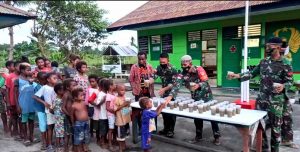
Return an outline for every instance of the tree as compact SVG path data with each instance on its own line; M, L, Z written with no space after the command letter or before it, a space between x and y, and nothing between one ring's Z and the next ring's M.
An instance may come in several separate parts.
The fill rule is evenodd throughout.
M58 46L60 51L67 57L71 53L76 53L80 52L80 48L89 44L100 44L100 41L106 37L106 29L108 22L102 18L105 12L103 9L99 9L94 2L72 1L38 1L37 4L36 14L38 16L36 21L32 30L32 35L37 39L39 48L44 56L46 53L44 45L49 41L54 43Z
M10 45L8 51L9 49L8 60L13 60L14 48L14 39L13 26L9 27L8 26L10 41ZM27 5L31 3L30 1L17 1L9 0L5 0L1 2L6 2L4 3L9 5L22 7Z

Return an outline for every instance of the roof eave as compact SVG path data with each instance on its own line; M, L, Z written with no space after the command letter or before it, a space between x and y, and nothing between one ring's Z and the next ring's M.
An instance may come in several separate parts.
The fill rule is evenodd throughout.
M176 24L186 24L186 22L188 22L192 23L193 21L204 22L211 20L218 20L227 19L231 18L244 16L244 8L240 8L236 9L222 11L204 14L200 14L189 16L174 18L163 20L154 21L142 23L133 24L129 25L114 27L108 27L106 31L110 32L122 30L135 30L146 29L164 26L168 26ZM281 2L268 4L269 5L260 5L252 6L251 9L250 15L256 15L260 14L273 12L277 12L281 10L291 10L300 7L300 1L294 1L291 3L285 3Z

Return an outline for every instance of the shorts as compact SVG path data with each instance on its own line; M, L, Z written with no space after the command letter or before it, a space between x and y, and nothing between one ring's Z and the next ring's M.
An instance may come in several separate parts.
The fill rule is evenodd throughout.
M123 126L117 126L117 141L125 141L127 134L127 129L125 125Z
M5 103L3 101L2 102L0 98L0 113L5 113L6 112ZM0 97L1 99L1 95Z
M27 123L29 119L33 121L35 117L35 113L24 113L26 114L22 114L21 117L21 122L23 123Z
M147 150L151 148L151 143L152 142L148 143L148 139L151 138L151 133L145 133L147 134L142 134L141 137L141 145L143 150Z
M115 129L115 116L108 116L108 125L109 129Z
M89 107L87 104L88 114L88 115L90 118L93 117L94 113L94 107Z
M54 128L55 132L55 136L58 138L63 138L65 133L64 126L64 116L60 115L58 116L56 116L55 126Z
M18 117L17 108L16 106L10 106L9 113L11 114L9 115L15 118L17 118Z
M46 113L42 112L37 112L38 120L39 124L39 128L41 132L46 132L47 128L47 118Z
M50 113L46 113L47 121L47 125L53 125L55 123L55 119L54 114Z
M106 136L108 132L108 119L100 119L99 122L99 132L101 136Z
M73 132L72 129L69 116L66 116L64 119L64 126L65 134L68 135L72 135Z
M89 126L87 121L76 121L74 127L74 145L87 144L88 144L88 143L90 139Z
M99 124L100 126L100 121L98 120L91 120L94 122L92 124L94 125L90 127L92 127L94 131L98 131L100 127Z

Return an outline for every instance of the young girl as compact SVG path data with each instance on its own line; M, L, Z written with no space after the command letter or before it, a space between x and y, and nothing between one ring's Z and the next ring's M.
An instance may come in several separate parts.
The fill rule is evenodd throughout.
M56 145L57 151L61 151L58 149L62 148L63 144L63 140L65 132L64 127L64 120L65 116L63 112L62 111L62 104L63 106L62 98L64 94L63 84L59 83L54 86L54 90L57 96L54 102L53 111L54 109L55 123L55 129L56 141Z
M51 151L55 150L54 149L52 145L52 138L55 120L53 113L53 103L56 98L56 94L53 87L55 86L58 80L57 75L54 73L49 73L46 75L47 85L45 85L35 94L34 99L41 103L43 103L45 106L45 111L47 119L47 138L48 136L47 143L47 150ZM42 96L44 99L43 101L41 98Z
M118 95L116 98L115 104L116 120L115 125L116 123L117 129L117 140L119 143L119 151L122 152L126 149L126 144L125 140L127 135L127 131L126 124L128 124L131 120L130 116L131 114L131 110L129 106L130 102L130 99L128 102L128 99L125 99L125 87L123 84L119 84L118 86L117 84L117 91Z
M159 105L156 110L157 111L152 111L151 109L153 105L151 99L147 97L142 97L141 99L140 97L139 104L140 106L143 111L142 112L142 120L141 140L141 145L144 152L149 152L151 147L150 148L151 138L151 132L155 130L155 125L154 118L158 116L161 112L162 110L168 102L167 101L163 104Z
M115 127L115 116L114 111L115 99L116 97L114 96L115 86L113 82L113 80L109 79L104 82L104 87L108 88L108 91L106 95L106 106L108 121L109 128L108 133L108 139L109 149L111 150L113 149L112 144L113 135Z
M22 63L19 68L20 72L20 76L19 79L16 79L15 84L15 96L19 98L17 98L16 102L18 102L19 107L21 110L21 114L22 130L24 137L24 146L28 146L32 143L37 141L37 139L34 140L33 134L34 126L35 108L34 110L35 101L32 97L34 94L34 88L37 84L33 82L33 79L30 79L31 75L31 71L30 64L24 63ZM29 137L27 134L28 130L29 132ZM27 128L27 124L28 126L30 128Z
M99 121L98 123L99 117L99 107L95 107L91 104L89 104L89 100L90 98L90 102L94 102L97 97L98 92L99 94L98 83L97 85L98 80L98 76L96 75L89 75L88 79L89 81L90 86L88 88L86 92L86 98L85 102L87 106L88 104L88 112L90 119L90 130L91 138L93 137L94 131L92 130L98 130L97 128ZM97 137L97 134L96 135Z
M87 69L87 63L84 61L79 61L76 65L76 70L79 72L74 76L74 80L78 83L76 84L84 90L84 94L85 94L87 89L88 89L89 84L88 80L88 76L86 74L88 70Z

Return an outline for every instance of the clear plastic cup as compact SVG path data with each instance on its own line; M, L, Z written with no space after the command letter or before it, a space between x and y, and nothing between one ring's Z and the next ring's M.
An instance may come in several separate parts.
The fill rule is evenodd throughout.
M197 103L193 103L193 110L196 111L197 110L197 106L198 104Z
M184 103L180 102L179 104L178 102L179 110L179 111L183 111L183 109Z
M169 105L170 105L170 109L174 109L175 107L175 103L174 102L170 102Z
M193 106L195 105L191 104L188 104L188 106L189 112L193 112Z
M210 109L211 109L211 113L212 115L216 115L216 106L211 106Z
M225 107L219 107L219 109L220 117L224 117L225 113Z
M239 114L241 113L241 105L236 105L236 113Z
M198 105L197 104L198 111L199 113L203 113L204 111L204 105L202 104Z
M232 112L233 114L233 109L232 108L228 108L226 109L227 113L227 115L230 119L233 115Z

